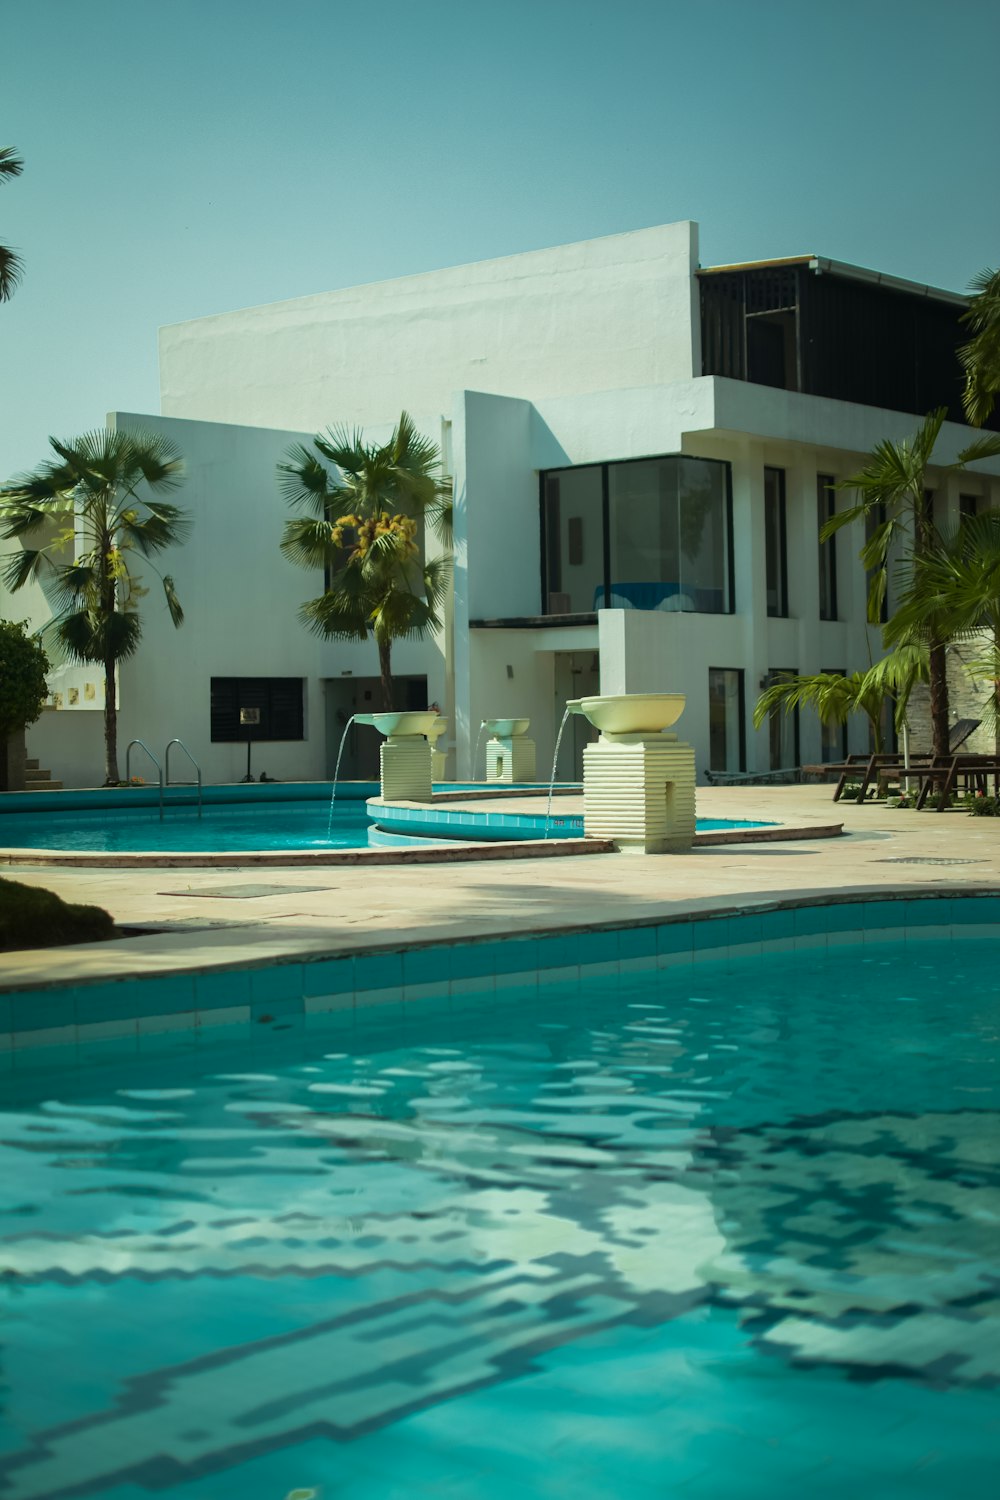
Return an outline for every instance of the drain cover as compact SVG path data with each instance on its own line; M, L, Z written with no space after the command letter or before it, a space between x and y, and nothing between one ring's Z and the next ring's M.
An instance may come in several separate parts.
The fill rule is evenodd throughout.
M893 857L880 860L875 862L944 866L966 865L984 862L980 860L961 858L944 858L911 856L912 857Z
M206 887L184 891L167 891L159 893L166 896L244 899L298 893L307 893L325 889L325 887L290 885L244 883L239 885L212 887Z

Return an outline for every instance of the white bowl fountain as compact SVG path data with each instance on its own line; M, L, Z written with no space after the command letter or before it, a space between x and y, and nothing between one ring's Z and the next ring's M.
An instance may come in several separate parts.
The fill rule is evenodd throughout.
M680 718L687 701L682 693L597 695L568 702L567 711L582 714L600 731L600 740L584 748L584 823L586 836L613 838L622 851L642 853L684 852L691 848L695 829L695 770L693 749L667 730Z
M486 782L506 784L534 781L536 772L535 742L527 737L530 718L486 718L481 728L490 734L486 749Z
M567 707L573 712L581 714L605 736L632 735L648 736L660 733L674 724L682 714L686 703L686 695L675 693L635 694L592 696L568 702Z

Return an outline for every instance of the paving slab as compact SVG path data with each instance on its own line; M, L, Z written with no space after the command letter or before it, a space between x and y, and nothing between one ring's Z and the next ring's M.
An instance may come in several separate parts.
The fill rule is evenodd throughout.
M961 811L916 813L879 804L832 803L829 786L699 788L699 815L716 818L758 818L802 826L844 822L845 836L812 841L704 846L682 854L494 859L481 863L310 868L308 886L302 886L302 869L268 869L266 888L259 878L248 880L242 897L231 868L221 886L218 870L19 868L8 871L14 878L55 890L66 899L103 905L124 927L163 929L122 941L0 955L0 988L266 962L282 957L362 951L375 948L661 919L674 915L853 891L888 893L972 889L1000 890L1000 820L971 817Z

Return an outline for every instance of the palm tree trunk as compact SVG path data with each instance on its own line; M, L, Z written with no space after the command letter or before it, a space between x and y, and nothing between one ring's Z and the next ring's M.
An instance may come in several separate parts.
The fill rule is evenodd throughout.
M929 652L929 691L933 754L940 756L947 756L950 737L946 650L943 644L931 646Z
M394 707L394 690L391 672L391 642L379 639L378 644L381 688L384 711L391 711Z
M104 726L105 731L106 785L116 785L120 780L117 758L117 715L116 692L116 663L113 657L105 659L105 703Z

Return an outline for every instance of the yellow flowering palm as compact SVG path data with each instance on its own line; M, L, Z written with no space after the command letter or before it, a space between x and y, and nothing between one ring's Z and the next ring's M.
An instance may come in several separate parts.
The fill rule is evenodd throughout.
M405 411L386 445L365 443L360 433L341 429L315 436L311 445L296 445L278 467L279 484L289 505L309 513L286 521L281 550L292 562L304 567L325 569L325 592L303 604L299 616L309 629L327 638L366 639L372 634L378 646L383 707L394 708L390 650L395 640L421 635L440 626L440 609L447 587L450 565L445 556L428 561L422 557L421 531L429 522L441 536L450 537L451 482L442 474L437 446L419 434Z

